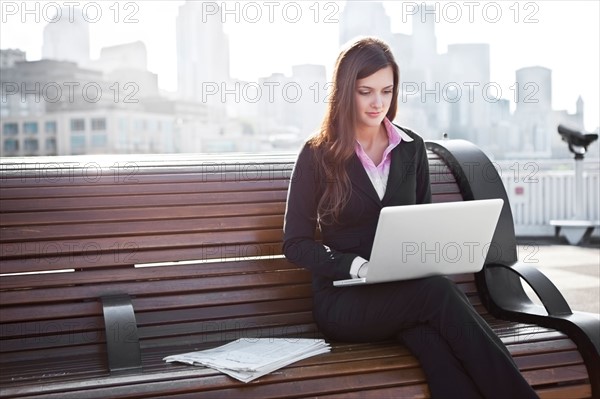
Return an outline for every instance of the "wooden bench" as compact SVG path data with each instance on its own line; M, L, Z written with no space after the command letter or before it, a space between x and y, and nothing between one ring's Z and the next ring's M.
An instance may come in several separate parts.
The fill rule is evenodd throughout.
M162 361L168 355L211 347L242 337L322 337L313 322L309 273L286 261L281 254L283 212L294 155L244 156L175 156L19 158L2 160L0 199L1 234L0 241L0 397L90 398L167 396L182 398L399 397L429 397L429 390L419 363L403 346L393 342L361 344L332 342L332 352L302 361L246 384L209 369ZM502 183L484 154L467 141L428 142L434 202L500 197L506 202L483 273L452 277L509 348L524 375L543 398L575 398L600 397L600 322L589 315L571 311L558 290L535 269L518 263L512 218ZM521 287L520 276L530 281L545 307L532 304Z

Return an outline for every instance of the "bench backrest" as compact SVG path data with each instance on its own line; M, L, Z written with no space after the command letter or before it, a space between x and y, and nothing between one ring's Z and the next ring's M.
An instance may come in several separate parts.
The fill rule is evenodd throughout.
M232 158L169 156L160 158L72 158L29 159L3 163L0 197L1 236L0 241L0 352L2 367L10 367L11 359L37 358L42 352L48 359L84 355L97 358L97 370L107 370L105 348L106 334L127 335L137 328L142 350L169 345L195 348L218 341L227 341L244 336L309 336L319 334L313 322L309 273L288 262L281 255L283 213L294 155L264 157L252 156ZM459 201L463 198L454 177L442 159L429 152L433 202ZM101 297L124 294L131 296L137 326L105 326ZM476 288L472 274L453 277L476 302Z

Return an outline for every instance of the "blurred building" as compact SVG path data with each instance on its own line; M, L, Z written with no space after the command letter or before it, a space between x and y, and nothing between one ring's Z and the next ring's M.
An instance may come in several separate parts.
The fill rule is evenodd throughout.
M488 44L469 43L448 45L448 51L441 58L441 63L446 67L437 73L441 81L442 99L449 111L449 118L445 120L438 120L438 126L442 127L446 124L449 135L454 138L461 138L476 142L484 148L492 143L487 130L490 126L490 105L497 100L493 88L490 84L490 50Z
M147 70L147 50L145 44L141 41L136 41L134 42L121 44L102 48L100 52L100 56L98 60L94 60L93 65L96 68L106 72L111 72L120 69L131 69L143 71Z
M340 15L339 30L339 42L342 45L359 36L375 36L380 38L390 44L392 38L390 17L387 14L381 2L369 1L347 1L343 10Z
M4 50L0 50L0 73L6 69L14 66L16 62L22 61L26 61L26 53L18 49L8 49Z
M2 99L0 111L2 118L0 133L0 156L66 155L87 154L197 152L203 151L202 133L215 135L215 131L210 130L206 106L199 103L166 98L157 95L154 80L150 85L155 90L145 91L134 74L125 84L111 79L115 75L97 70L82 68L72 62L51 60L29 61L17 61L12 67L3 69L1 76ZM144 71L137 71L144 77Z
M229 82L229 41L223 30L223 24L221 20L221 11L216 2L210 5L218 8L215 15L207 15L205 2L199 1L187 1L179 9L179 13L177 17L177 55L178 89L182 98L203 101L203 94L206 83L215 83L219 85ZM209 105L222 105L219 98L210 96L210 100L215 103Z
M147 70L147 52L145 44L139 40L135 42L101 48L99 59L92 61L92 67L102 71L107 80L120 87L128 87L131 94L134 90L138 98L154 97L159 96L158 75Z
M301 90L301 95L298 100L294 104L291 114L290 123L299 128L301 138L305 138L315 131L319 128L326 109L328 90L326 71L323 65L306 64L302 65L297 65L292 67L292 78Z
M90 43L89 23L84 20L82 11L77 8L56 8L60 14L52 17L44 29L43 37L42 58L63 61L69 61L74 62L80 66L87 66L90 61ZM71 16L69 11L73 11Z
M518 147L514 149L520 153L513 156L535 158L548 158L552 155L551 150L552 135L557 135L556 128L553 124L552 107L552 84L551 69L539 66L521 68L516 71L516 108L513 121L518 128Z

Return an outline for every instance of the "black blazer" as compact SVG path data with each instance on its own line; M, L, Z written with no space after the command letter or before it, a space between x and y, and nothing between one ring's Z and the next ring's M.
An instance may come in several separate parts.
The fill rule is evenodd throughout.
M352 186L352 191L349 201L339 215L340 223L320 224L322 243L317 242L315 238L317 223L317 206L326 184L324 175L315 161L322 151L305 144L298 156L291 178L285 214L283 251L287 259L313 272L313 288L317 290L332 287L332 281L350 278L349 271L352 262L357 255L369 260L380 210L385 206L427 203L431 202L431 194L428 161L423 139L411 130L399 127L414 140L402 142L392 150L390 170L385 195L381 201L358 157L354 154L346 167Z

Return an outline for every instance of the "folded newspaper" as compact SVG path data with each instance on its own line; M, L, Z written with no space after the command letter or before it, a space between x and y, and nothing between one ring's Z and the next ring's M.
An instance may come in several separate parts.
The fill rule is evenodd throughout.
M167 362L181 362L193 365L210 367L226 374L243 382L249 382L257 378L300 360L330 351L330 345L321 339L271 338L254 339L250 338L243 338L213 349L168 356L163 359Z

